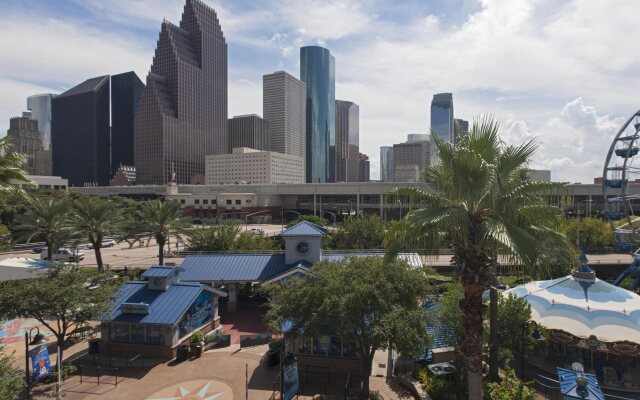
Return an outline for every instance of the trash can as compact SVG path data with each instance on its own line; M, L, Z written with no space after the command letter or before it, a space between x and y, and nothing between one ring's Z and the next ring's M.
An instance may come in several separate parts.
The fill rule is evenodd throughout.
M189 357L190 350L190 346L188 345L180 345L177 349L176 359L179 363L180 362L187 360Z

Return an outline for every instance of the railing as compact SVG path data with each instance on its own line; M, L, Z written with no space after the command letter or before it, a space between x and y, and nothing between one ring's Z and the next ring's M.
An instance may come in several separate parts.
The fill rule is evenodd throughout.
M117 389L118 384L118 380L119 374L118 376L119 369L116 367L102 367L99 365L93 368L95 371L94 376L97 380L97 385L99 386L101 382L100 378L102 377L101 371L114 371L115 381L114 385ZM80 364L79 367L80 383L83 384L83 377L85 381L87 379L85 378L90 376L86 373L88 368L84 364Z

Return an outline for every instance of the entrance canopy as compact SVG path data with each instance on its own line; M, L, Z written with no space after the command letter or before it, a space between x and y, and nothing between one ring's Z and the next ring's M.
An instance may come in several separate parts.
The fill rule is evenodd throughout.
M631 342L640 346L640 296L628 290L615 286L591 276L583 271L576 271L571 275L557 279L531 282L504 292L527 300L532 307L532 319L548 329L560 330L577 337L584 338L596 337L599 342Z

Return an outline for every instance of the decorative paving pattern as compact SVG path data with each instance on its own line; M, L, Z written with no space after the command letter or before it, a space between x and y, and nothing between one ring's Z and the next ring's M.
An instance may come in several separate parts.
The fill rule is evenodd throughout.
M176 384L161 390L146 399L149 400L233 400L233 395L232 390L227 384L213 380L194 380Z
M12 343L24 340L24 333L32 328L37 327L40 329L40 333L46 336L51 335L51 332L39 322L34 319L15 319L8 321L0 321L0 343Z

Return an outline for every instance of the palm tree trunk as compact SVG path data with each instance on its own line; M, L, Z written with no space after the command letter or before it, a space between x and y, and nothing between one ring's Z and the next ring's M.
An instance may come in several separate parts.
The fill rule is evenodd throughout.
M53 243L48 241L47 242L47 256L46 258L50 261L54 260L53 259Z
M159 265L164 265L164 256L163 251L165 243L165 241L164 237L161 238L157 238L156 237L159 248L158 253Z
M98 265L98 270L101 274L103 271L103 262L101 254L101 243L96 243L94 244L93 245L96 259L97 267Z
M463 317L463 339L462 348L465 358L469 395L469 400L482 400L483 395L482 390L482 365L483 311L484 307L482 297L484 286L478 283L463 283L465 296L460 302L459 306Z
M498 340L498 292L493 285L490 289L490 338L489 361L489 379L494 382L498 381L499 360L498 347L499 347Z

